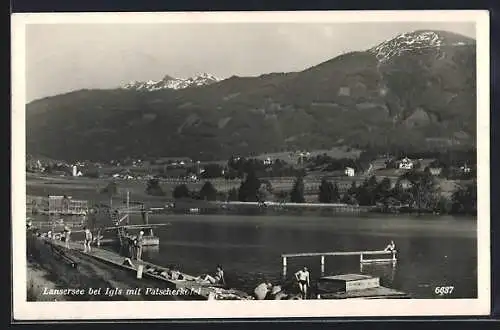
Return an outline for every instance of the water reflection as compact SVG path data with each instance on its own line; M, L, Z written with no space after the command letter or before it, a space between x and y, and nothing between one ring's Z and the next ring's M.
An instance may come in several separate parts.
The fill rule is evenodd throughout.
M381 278L381 283L384 283L389 286L393 286L392 285L396 276L397 266L397 262L391 262L387 263L369 264L360 263L360 273L377 277Z

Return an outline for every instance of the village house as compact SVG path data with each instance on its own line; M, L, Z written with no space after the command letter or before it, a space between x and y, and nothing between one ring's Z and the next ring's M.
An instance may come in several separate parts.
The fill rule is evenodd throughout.
M399 162L399 164L398 168L401 169L409 170L413 169L414 165L414 162L408 158L406 157Z
M272 165L273 163L270 157L268 157L263 161L264 165Z
M77 165L73 165L72 170L72 176L74 177L78 177L82 176L82 173L79 169L78 171L78 167Z
M370 165L369 172L376 171L382 169L386 169L387 167L387 162L391 160L390 159L384 158L380 158L373 160Z
M353 177L355 174L355 169L351 167L346 167L345 170L345 175L351 177Z
M442 172L442 168L440 167L429 167L429 173L434 176L439 176Z
M464 165L460 167L461 171L464 173L469 173L471 172L471 168L465 163Z

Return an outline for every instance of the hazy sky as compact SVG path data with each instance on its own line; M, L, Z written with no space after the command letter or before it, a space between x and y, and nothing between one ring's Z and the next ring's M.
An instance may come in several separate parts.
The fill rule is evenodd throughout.
M424 29L435 29L451 31L475 38L475 24L471 23L390 22L386 23L348 23L326 24L298 23L242 23L220 24L209 23L189 24L39 24L26 26L26 97L27 101L84 88L114 88L133 80L158 80L167 74L176 77L188 77L204 71L225 79L233 75L253 76L271 72L285 72L302 70L332 58L344 52L368 49L401 33Z

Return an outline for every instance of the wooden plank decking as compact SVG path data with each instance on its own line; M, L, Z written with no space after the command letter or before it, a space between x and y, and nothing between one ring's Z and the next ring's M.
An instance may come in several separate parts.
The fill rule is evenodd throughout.
M226 289L201 282L191 275L187 274L181 272L182 280L176 280L168 279L159 273L170 271L168 268L160 266L144 261L132 260L133 267L123 263L126 258L112 251L106 250L101 248L93 247L90 253L83 252L83 244L70 241L70 249L75 252L84 254L97 260L129 271L137 273L138 267L140 265L144 266L142 276L156 280L163 285L158 289L167 288L180 291L189 292L190 299L201 299L206 300L210 299L223 300L241 300L254 299L243 291L232 289ZM58 246L64 246L64 242L53 239L52 243Z
M321 294L321 299L357 299L355 298L364 299L378 299L401 298L410 298L408 294L387 287L379 286L380 287L352 291L331 293Z

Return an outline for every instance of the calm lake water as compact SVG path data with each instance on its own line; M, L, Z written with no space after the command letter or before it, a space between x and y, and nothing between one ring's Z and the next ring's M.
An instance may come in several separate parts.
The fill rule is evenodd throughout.
M250 291L265 278L275 283L283 282L281 253L382 250L392 238L396 242L398 253L398 265L364 265L361 270L358 256L326 257L325 274L364 273L379 276L383 285L407 292L418 298L443 298L434 293L435 286L454 286L453 294L446 298L473 298L477 296L477 245L476 220L471 218L387 216L340 217L273 215L268 216L210 215L151 215L150 223L171 223L169 227L160 227L155 232L160 238L160 248L144 251L144 259L162 265L176 265L185 272L195 274L213 273L217 263L224 267L227 282L231 286ZM312 281L320 276L320 257L289 259L285 281L289 281L295 271L305 265L310 268ZM132 223L140 223L140 217L132 217Z

